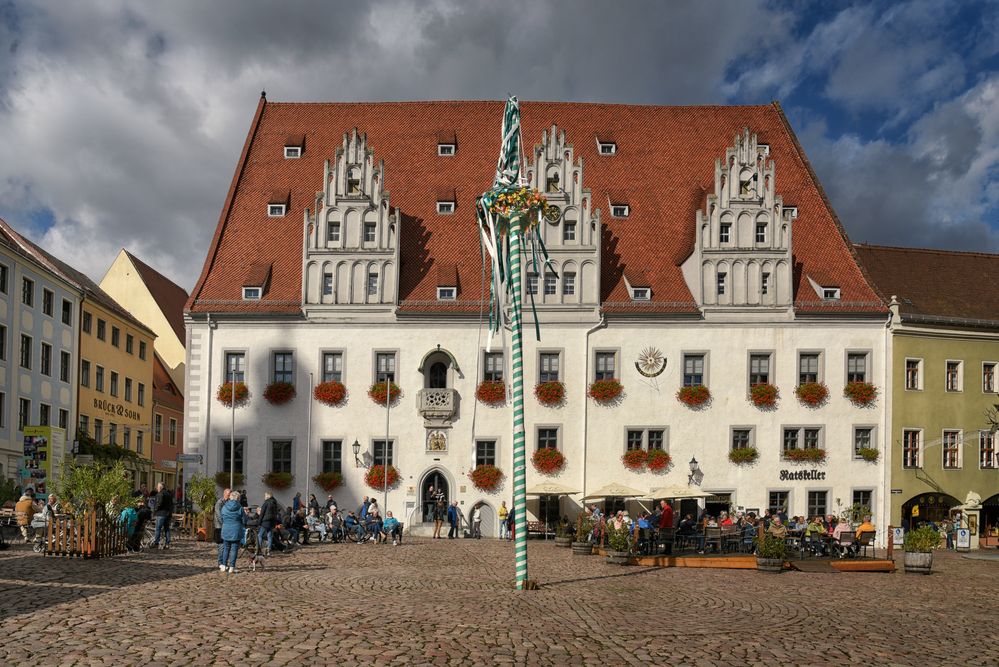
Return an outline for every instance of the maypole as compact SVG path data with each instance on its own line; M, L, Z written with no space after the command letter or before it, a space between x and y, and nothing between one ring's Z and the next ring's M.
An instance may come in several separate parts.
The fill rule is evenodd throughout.
M528 578L526 514L526 464L523 389L521 282L521 255L529 242L532 247L533 261L536 267L539 249L549 270L554 271L536 228L543 215L556 216L560 213L549 205L541 194L527 187L521 176L521 142L519 105L516 97L511 96L505 106L502 129L502 145L492 188L477 200L477 213L483 247L489 252L492 267L489 326L490 332L487 350L491 349L491 336L509 323L512 333L513 472L513 512L515 524L515 577L517 589L526 589Z

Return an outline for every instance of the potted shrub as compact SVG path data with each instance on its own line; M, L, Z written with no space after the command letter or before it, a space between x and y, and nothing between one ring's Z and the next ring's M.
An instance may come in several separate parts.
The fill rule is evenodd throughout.
M235 398L236 408L245 404L249 395L248 388L244 382L235 382L237 383L226 382L219 386L216 397L218 401L228 407L232 407L233 396L235 393ZM234 383L235 389L232 388Z
M873 463L879 459L879 450L875 448L862 447L857 449L857 454L865 461Z
M751 385L749 398L756 407L763 409L771 409L775 408L780 396L779 389L775 385L768 383L759 383Z
M817 407L825 403L828 397L828 389L825 384L818 382L810 382L798 385L795 389L795 395L802 404L812 407Z
M762 538L755 539L757 562L757 569L762 572L775 573L779 574L783 568L784 561L787 555L787 546L785 540L772 535L768 533L764 533Z
M325 405L332 407L340 406L346 398L347 392L345 385L337 381L321 382L314 387L313 394L315 400Z
M380 490L386 486L385 481L385 467L379 464L371 466L365 476L365 481L371 489ZM399 482L400 476L396 468L390 465L387 470L387 487L392 488Z
M589 536L593 529L594 525L594 521L589 517L581 513L577 525L576 539L571 543L573 555L592 555L592 544L589 540Z
M606 562L610 564L623 565L628 565L630 561L631 537L630 527L625 523L619 528L615 528L612 522L608 522L607 529L607 544L608 548Z
M543 405L549 407L555 407L559 406L564 402L565 394L565 387L564 383L557 381L550 381L548 382L542 382L536 385L535 390L535 395L538 401Z
M372 401L379 405L386 406L386 382L376 382L369 387L368 394ZM389 382L388 394L389 398L389 402L393 405L397 403L402 394L400 387L393 382Z
M857 406L864 407L871 405L876 400L878 392L877 388L872 384L868 382L855 381L847 383L843 392L844 396Z
M620 398L623 391L623 387L618 379L613 378L607 379L597 380L590 384L588 391L588 395L595 401L602 404L608 404L612 403Z
M671 463L671 457L665 450L659 449L650 449L647 454L647 465L649 470L656 473L665 471Z
M214 478L217 486L224 488L230 487L230 473L227 471L220 471L215 474ZM240 488L244 482L244 475L241 473L234 473L233 478L233 485Z
M938 547L940 543L940 534L928 526L923 526L914 530L910 530L904 537L904 570L908 573L915 573L930 574L932 566L932 550Z
M568 531L568 524L567 524L560 521L556 523L555 530L555 546L560 547L569 548L572 542L572 537Z
M826 457L826 451L821 448L808 448L802 449L796 448L783 451L783 457L788 460L796 462L807 462L818 463L824 461Z
M622 462L627 469L634 471L640 471L644 469L647 463L648 456L644 450L638 449L634 449L624 453L621 458Z
M476 391L476 396L477 400L486 405L497 406L504 404L506 400L506 396L505 383L501 381L494 381L486 380L478 384Z
M532 457L532 462L536 470L543 474L552 475L563 469L565 465L565 458L561 451L554 448L542 447L535 451Z
M691 408L699 408L703 406L710 400L711 396L710 392L706 386L702 385L682 386L677 392L676 397L678 401Z
M312 478L315 483L326 492L329 493L342 485L343 481L342 475L340 473L332 472L324 472L316 475Z
M758 450L754 447L741 447L730 450L728 456L731 462L738 465L752 463L758 458Z
M504 476L502 471L496 466L489 464L477 465L474 470L470 471L468 475L473 484L477 489L488 492L493 492L497 490Z
M277 490L284 490L290 488L295 477L290 473L284 472L268 472L262 476L261 481L268 487Z
M295 386L289 382L277 381L269 384L265 389L264 394L264 398L273 405L282 405L288 402L294 398L296 394Z

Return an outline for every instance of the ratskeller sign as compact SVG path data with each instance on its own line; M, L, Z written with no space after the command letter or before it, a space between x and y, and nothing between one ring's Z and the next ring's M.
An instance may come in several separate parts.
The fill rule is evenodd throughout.
M824 480L826 475L824 471L814 470L816 469L792 471L784 469L780 471L779 478L780 481L791 481L814 480Z

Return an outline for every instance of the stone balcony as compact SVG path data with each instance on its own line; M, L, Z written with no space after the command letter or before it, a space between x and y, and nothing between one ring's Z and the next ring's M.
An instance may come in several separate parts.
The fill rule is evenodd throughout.
M457 417L459 398L456 389L444 389L424 389L419 391L417 399L418 405L418 410L425 420L425 427L439 427L449 425Z

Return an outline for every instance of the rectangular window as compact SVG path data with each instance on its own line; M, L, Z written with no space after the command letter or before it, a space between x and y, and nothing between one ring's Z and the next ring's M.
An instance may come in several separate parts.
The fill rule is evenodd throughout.
M616 154L616 143L612 142L598 142L598 146L600 155L612 155Z
M647 446L649 450L653 450L657 449L666 450L665 429L650 429L647 433Z
M946 361L946 391L953 392L961 391L960 373L961 367L961 362L957 361Z
M727 273L723 272L719 272L717 275L717 296L725 295L726 291L726 285Z
M683 386L695 386L704 385L704 367L705 355L701 354L685 354L683 357Z
M860 453L860 449L871 449L875 448L875 443L873 437L873 428L869 427L856 427L854 430L854 435L853 439L854 443L854 458L861 458Z
M563 224L563 242L576 241L576 223L573 221L565 221Z
M852 495L852 504L866 507L869 512L872 508L873 490L853 490Z
M249 286L243 286L243 300L260 300L262 295L262 288Z
M630 451L635 450L640 450L643 448L644 438L644 430L626 430L626 450Z
M146 353L147 347L145 342L140 341L139 346L139 353L138 355L141 360L146 360Z
M145 386L142 382L138 383L137 396L137 404L140 406L144 406L145 402Z
M611 205L611 213L612 217L621 218L627 218L630 214L630 207L627 205Z
M979 438L980 468L985 469L996 469L999 465L995 444L996 434L986 430L979 431Z
M799 384L813 383L817 383L819 378L819 353L801 353L799 356Z
M245 382L245 353L241 352L228 352L225 354L226 382Z
M766 235L767 225L764 223L757 223L755 229L755 242L759 244L766 243Z
M803 431L803 445L804 449L818 449L820 446L820 428L805 428Z
M847 357L847 382L867 382L867 361L868 357L867 353L849 353Z
M267 209L269 217L284 217L286 210L286 204L269 204Z
M98 444L103 444L103 420L95 418L94 421L94 438Z
M127 354L134 354L134 336L131 334L126 334L126 341L125 350Z
M798 449L799 445L799 429L795 428L785 428L783 432L782 450L783 454L789 451Z
M770 364L771 356L768 354L752 354L750 357L750 374L749 381L750 385L770 383Z
M287 159L295 159L301 157L301 146L284 146L284 157Z
M394 440L373 440L373 465L385 465L387 460L387 465L394 465Z
M761 295L768 295L769 289L770 273L764 272L761 275Z
M374 243L376 240L376 223L369 222L364 224L364 243Z
M376 353L376 382L395 382L396 372L396 356L394 352Z
M43 288L43 296L42 305L43 313L48 316L52 316L54 311L54 293L50 290Z
M289 352L277 352L273 354L273 371L272 382L284 382L291 383L293 380L293 373L294 369L293 360L293 354Z
M70 376L70 371L71 357L69 353L65 351L60 351L60 370L59 375L60 381L69 382Z
M731 236L731 223L723 223L720 225L719 236L719 243L729 243Z
M46 376L51 376L52 349L51 345L43 342L41 345L40 372Z
M752 429L742 428L737 428L731 430L731 449L738 449L753 447L752 436Z
M39 406L39 426L50 426L50 420L51 406L47 404L41 403Z
M87 360L81 360L80 377L80 385L84 387L90 387L90 362Z
M556 352L542 352L540 355L540 364L539 382L555 382L560 380L560 355Z
M601 352L599 351L595 353L595 371L594 380L612 379L616 377L616 352Z
M169 446L176 446L177 442L177 428L178 424L176 419L171 418L169 421Z
M117 433L118 425L112 421L109 425L109 436L108 443L112 445L117 445Z
M30 425L31 415L31 402L29 399L21 398L19 399L18 430L23 431L24 427Z
M533 295L538 295L538 282L539 276L535 273L529 273L527 277L527 290L528 294Z
M632 300L637 301L649 301L651 296L650 289L646 287L632 287Z
M99 392L104 392L104 387L105 369L101 366L97 364L95 372L95 390Z
M136 447L135 451L139 454L144 454L144 433L140 430L136 430Z
M79 429L84 435L89 435L89 415L81 415L79 419Z
M993 362L988 362L983 365L982 387L983 393L996 393L996 375L997 363Z
M0 265L0 293L8 294L8 267L5 265Z
M153 436L153 443L162 443L162 415L158 413L154 415Z
M439 286L437 289L437 299L444 301L452 301L456 300L456 287L447 287Z
M340 352L324 352L322 359L323 366L322 379L323 382L330 382L334 381L339 382L343 382L343 354Z
M905 359L905 390L920 390L920 372L921 360L917 359Z
M131 446L131 428L127 426L123 426L123 447L127 449Z
M329 296L333 294L333 273L324 273L323 278L322 294L325 296Z
M537 449L549 448L552 449L558 449L558 428L542 427L537 429Z
M454 213L455 207L455 203L450 201L437 201L437 210L438 214L450 214Z
M97 330L96 334L98 339L102 341L106 341L106 321L102 319L98 318L97 323Z
M27 306L33 307L34 291L34 282L27 278L22 278L22 303Z
M439 143L438 146L438 156L451 156L455 154L455 144Z
M333 243L339 243L341 239L341 223L337 221L332 221L328 223L327 238L328 242Z
M367 277L367 296L378 296L378 273L369 273Z
M574 295L575 291L575 283L576 273L565 273L563 276L563 295Z
M110 373L110 388L109 392L111 396L116 397L118 396L119 374L115 371L112 370Z
M234 447L230 446L230 439L226 438L221 440L221 444L222 454L221 459L222 463L221 472L228 472L232 469L236 474L243 474L244 470L244 438L236 438L234 442Z
M72 324L72 302L66 299L63 299L61 309L61 320L63 324L71 326Z
M496 440L477 440L475 444L475 462L476 466L483 465L496 465Z
M91 313L84 311L83 313L81 326L84 333L90 334L92 330L92 317Z
M841 292L839 288L831 287L825 287L822 289L823 299L826 300L839 300Z
M547 273L544 276L544 295L553 295L557 294L557 277L555 274Z
M503 381L504 375L504 358L502 352L484 352L484 364L483 381Z
M271 464L270 471L277 473L292 473L292 440L271 440Z
M943 469L959 469L961 466L961 432L957 430L945 430L943 433L942 443Z
M6 348L7 332L7 327L4 325L0 325L0 360L7 360Z
M120 330L118 327L112 326L111 335L111 342L112 346L116 347L120 347Z
M32 338L24 334L21 335L20 356L20 367L31 370L33 353L32 346Z
M920 431L916 430L903 430L903 468L917 468L920 464Z
M322 440L322 445L321 472L342 474L342 440Z
M132 401L132 397L133 379L126 377L124 381L124 399L127 403Z
M68 426L69 414L68 410L63 409L59 409L58 414L58 425L60 429L68 430ZM2 395L0 395L0 427L3 427L2 418L2 414L3 404Z
M770 491L768 495L768 508L773 514L782 513L787 513L789 509L789 491Z
M827 501L828 491L808 491L808 517L820 516L824 517L827 513Z

